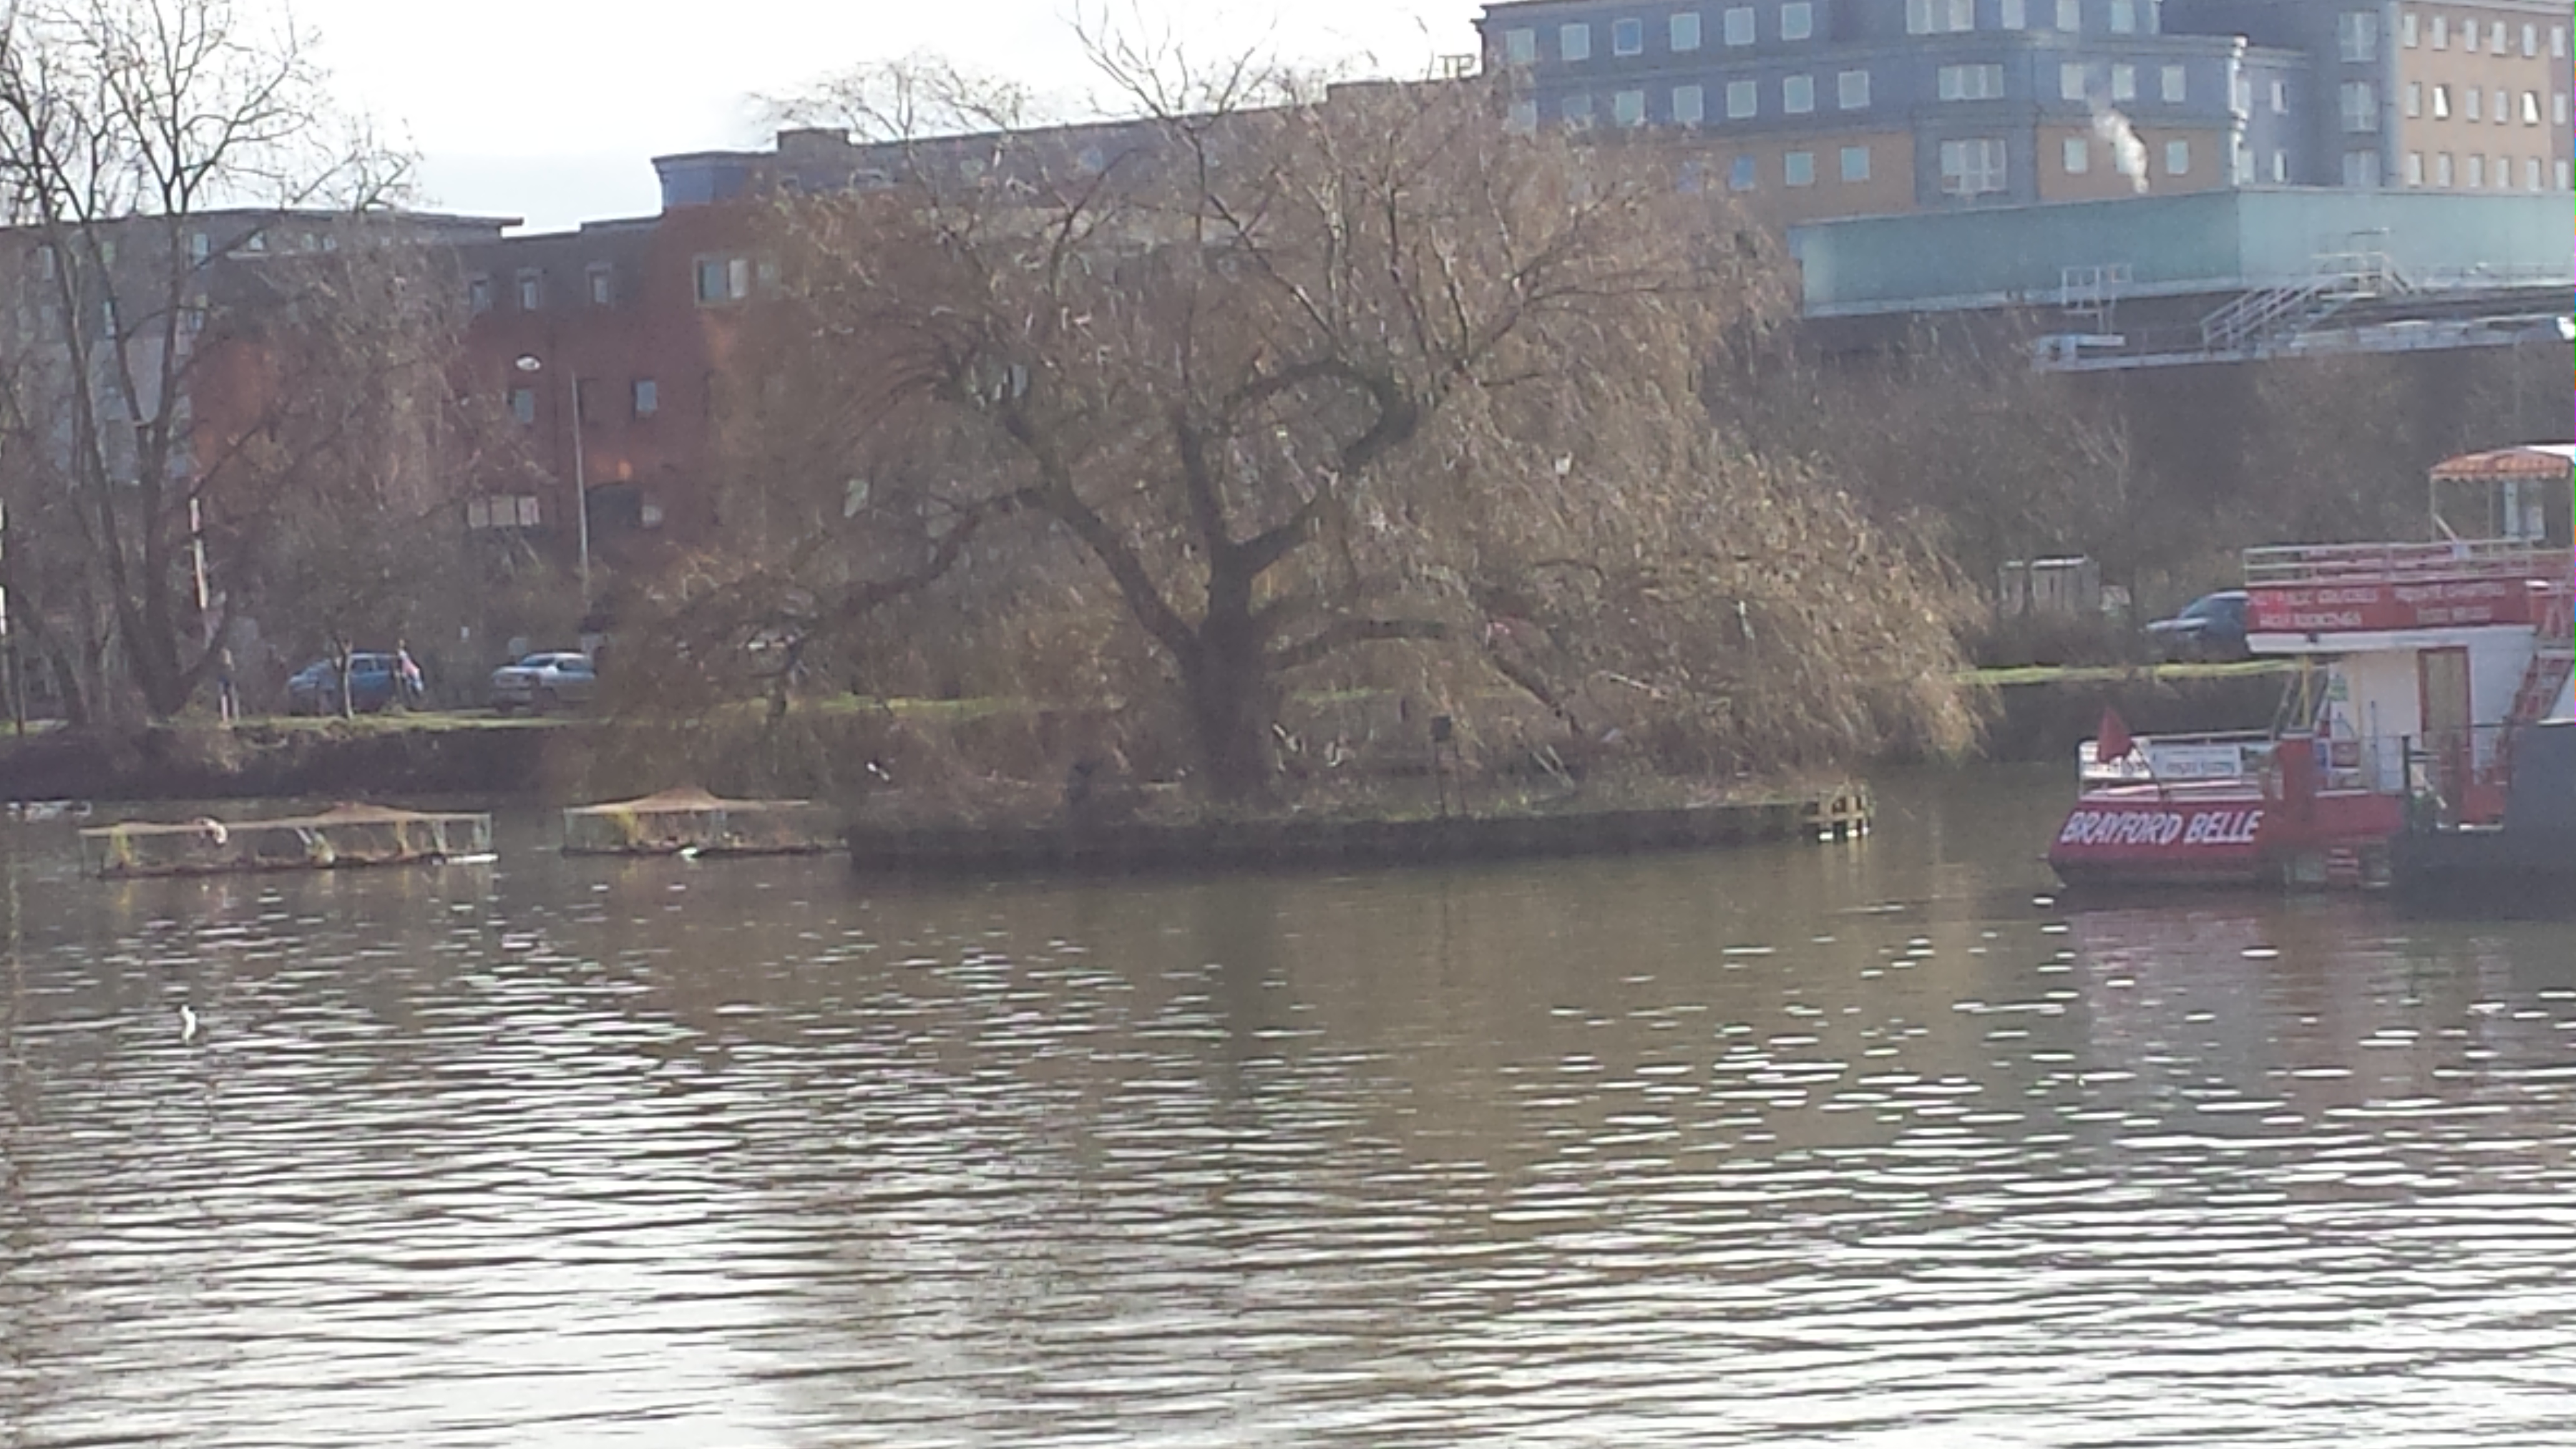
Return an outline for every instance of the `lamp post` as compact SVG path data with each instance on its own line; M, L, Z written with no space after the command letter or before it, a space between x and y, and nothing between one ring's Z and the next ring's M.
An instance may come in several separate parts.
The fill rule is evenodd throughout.
M587 619L591 604L590 530L588 521L582 407L578 375L568 371L566 375L570 402L572 456L575 487L579 584L583 614ZM522 373L535 374L544 370L544 361L533 355L523 355L516 359L516 366Z

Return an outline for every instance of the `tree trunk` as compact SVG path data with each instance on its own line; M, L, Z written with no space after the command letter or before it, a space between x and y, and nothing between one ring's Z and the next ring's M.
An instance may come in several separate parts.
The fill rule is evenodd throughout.
M1200 628L1196 648L1181 663L1194 734L1210 797L1224 804L1256 803L1270 798L1272 781L1269 740L1275 682L1265 664L1258 624L1253 620L1248 590L1212 590L1210 614Z

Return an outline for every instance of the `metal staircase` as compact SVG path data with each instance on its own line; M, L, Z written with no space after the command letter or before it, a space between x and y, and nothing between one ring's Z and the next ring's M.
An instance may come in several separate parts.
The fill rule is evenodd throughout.
M2259 356L2326 322L2352 303L2411 293L2416 290L2387 254L2373 250L2321 254L2312 260L2310 274L2285 284L2248 293L2203 319L2201 329L2204 352Z
M2511 754L2518 737L2529 727L2543 720L2576 674L2576 597L2562 591L2552 593L2538 629L2538 646L2514 697L2497 744L2496 772L2500 780L2510 780Z

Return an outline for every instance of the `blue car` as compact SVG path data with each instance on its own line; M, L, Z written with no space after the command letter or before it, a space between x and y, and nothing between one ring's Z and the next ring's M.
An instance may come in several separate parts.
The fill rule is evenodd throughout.
M400 696L398 660L394 654L363 652L351 655L348 686L353 711L363 713L378 712L390 707ZM327 659L309 664L292 676L287 683L287 710L294 715L327 715L341 713L339 672L333 662Z
M2251 657L2247 642L2248 596L2244 591L2224 591L2203 596L2187 606L2175 617L2150 623L2145 627L2161 658L2180 661L2238 661Z

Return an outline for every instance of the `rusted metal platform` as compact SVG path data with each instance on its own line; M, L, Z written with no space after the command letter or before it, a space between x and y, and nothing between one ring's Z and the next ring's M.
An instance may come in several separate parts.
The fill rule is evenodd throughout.
M635 800L566 809L563 813L564 851L567 855L646 856L688 855L711 856L821 854L839 848L843 821L834 808L805 801L725 800L702 790L682 789Z
M491 817L477 813L423 813L360 805L343 805L317 815L269 820L221 821L208 816L184 823L133 823L81 831L83 868L102 879L332 869L433 863L492 854Z

